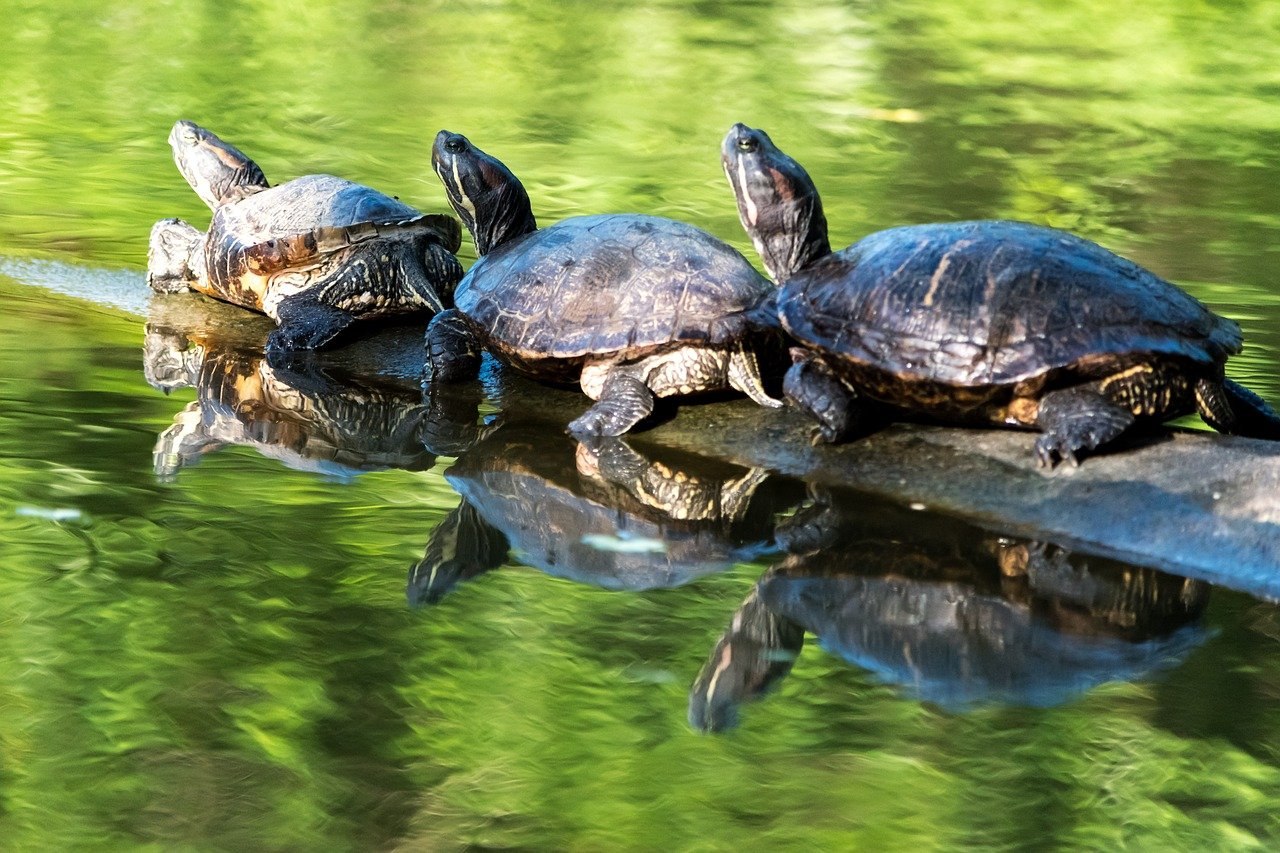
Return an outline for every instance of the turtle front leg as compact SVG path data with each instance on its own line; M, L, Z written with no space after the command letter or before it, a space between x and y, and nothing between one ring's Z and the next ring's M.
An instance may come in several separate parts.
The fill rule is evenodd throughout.
M329 344L358 318L349 312L319 301L315 295L303 291L281 299L274 308L274 317L279 327L269 335L266 346L267 355L272 356L304 350L313 350L322 348Z
M1083 450L1092 450L1117 438L1135 422L1134 414L1126 408L1105 398L1093 384L1054 391L1044 395L1039 402L1036 426L1044 433L1036 440L1034 454L1040 467L1052 467L1059 459L1078 466L1077 453Z
M158 221L154 224L149 237L147 283L152 290L159 293L179 293L189 290L189 282L196 280L198 276L192 269L192 259L206 236L189 224L179 219L170 218Z
M448 309L436 315L429 324L425 338L426 357L423 372L423 386L427 387L434 382L460 382L474 378L479 372L481 349L481 343L463 314L456 309Z
M780 408L784 403L768 395L763 383L757 359L753 351L743 348L738 348L731 353L728 364L727 377L731 387L745 394L753 401L762 406L770 408Z
M433 312L439 312L452 305L454 290L464 274L464 270L454 254L438 243L431 242L426 245L423 255L423 262L426 278L425 282L417 286L424 302L428 304Z
M597 403L568 425L568 431L580 439L620 436L653 412L655 401L653 392L639 377L623 369L616 368L607 375Z
M857 424L858 396L825 363L807 350L794 347L791 351L793 363L784 377L783 392L788 401L819 423L813 441L836 442L850 435Z

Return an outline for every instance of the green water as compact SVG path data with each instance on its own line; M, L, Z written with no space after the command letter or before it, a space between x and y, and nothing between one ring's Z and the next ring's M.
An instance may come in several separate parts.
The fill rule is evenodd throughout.
M940 219L1007 216L1073 229L1145 264L1242 323L1249 345L1228 371L1280 403L1280 152L1280 5L1263 2L718 3L77 3L0 0L6 32L0 64L0 310L0 847L7 849L631 849L1246 848L1280 843L1280 613L1273 604L1171 580L836 495L857 545L832 544L820 569L850 563L874 590L888 576L902 608L961 600L1048 656L1019 677L980 654L953 664L896 655L928 644L885 643L848 591L814 585L827 615L799 625L803 595L770 578L814 568L795 544L816 512L800 484L773 477L755 487L747 516L681 523L637 498L637 483L602 480L555 429L520 426L485 402L489 431L476 451L422 408L408 381L369 391L332 377L270 375L250 354L193 336L201 377L162 395L143 375L143 345L169 340L135 316L29 286L79 275L102 285L140 279L151 222L173 215L204 225L208 213L174 170L164 138L177 117L205 124L256 158L272 181L321 170L368 183L429 211L447 207L428 152L440 127L465 133L521 176L544 223L577 213L636 210L690 219L751 254L718 162L719 140L735 120L763 127L816 178L839 246L877 227ZM736 612L776 627L766 695L742 698L735 728L704 735L690 721L690 695L716 670ZM407 576L454 533L503 522L511 556L472 561L428 596ZM156 462L157 439L191 405L223 433ZM646 455L645 461L722 489L750 473L716 460ZM563 509L550 552L519 524L516 478L526 493ZM1086 577L1142 598L1121 608L1047 593L1056 579ZM1044 562L1041 588L1003 570L1028 552ZM459 491L488 515L483 526L461 524ZM269 391L303 403L304 417L263 402ZM629 559L646 568L628 584L609 573Z

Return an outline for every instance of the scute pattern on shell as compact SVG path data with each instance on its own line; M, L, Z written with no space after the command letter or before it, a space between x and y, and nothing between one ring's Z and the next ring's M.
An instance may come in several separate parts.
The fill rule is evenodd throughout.
M624 351L634 352L665 347L680 342L723 345L742 337L773 288L739 252L698 228L660 217L619 214L575 217L516 239L480 258L454 293L457 306L487 335L493 345L526 359L569 358Z
M247 197L233 204L220 208L215 218L221 220L221 227L247 245L327 227L342 227L365 223L388 223L408 221L421 216L419 211L397 200L366 186L328 175L312 175L299 178Z
M1004 385L1086 362L1099 368L1132 355L1150 353L1205 364L1220 363L1241 349L1242 337L1238 324L1214 314L1179 288L1096 244L1060 231L1011 221L982 221L900 227L879 232L806 268L787 281L779 296L783 325L797 340L855 362L876 366L895 374L966 386Z

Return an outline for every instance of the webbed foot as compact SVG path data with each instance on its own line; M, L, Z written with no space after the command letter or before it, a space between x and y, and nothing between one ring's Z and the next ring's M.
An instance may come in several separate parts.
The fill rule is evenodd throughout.
M437 314L428 326L425 338L426 357L423 372L423 386L428 386L434 382L459 382L474 378L479 372L481 350L480 343L464 316L455 309L448 309Z
M1123 407L1106 399L1091 387L1079 387L1050 392L1040 400L1036 425L1044 432L1035 442L1034 455L1039 466L1051 468L1060 460L1075 466L1079 464L1077 453L1092 450L1118 437L1134 423L1134 414Z
M783 390L786 400L818 422L811 443L834 443L848 436L853 430L857 419L854 412L857 399L856 393L837 377L827 365L806 350L793 348L791 352L793 364L784 377Z
M1280 440L1280 415L1258 395L1245 387L1229 379L1216 380L1202 379L1197 384L1195 390L1198 411L1205 422L1220 433L1272 440Z
M604 383L600 397L596 404L568 425L567 431L581 439L599 436L611 437L624 434L653 411L655 401L652 391L638 377L616 370L608 376Z
M268 336L266 347L267 354L271 355L294 351L319 349L328 345L357 319L351 313L320 302L312 295L303 293L287 297L276 306L275 317L279 327Z

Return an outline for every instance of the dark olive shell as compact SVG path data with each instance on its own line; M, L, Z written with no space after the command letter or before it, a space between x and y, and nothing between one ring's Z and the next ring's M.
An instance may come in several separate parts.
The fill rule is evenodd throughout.
M739 252L704 231L684 223L654 216L620 214L574 217L500 245L477 261L455 291L455 304L500 351L530 363L543 359L572 359L591 354L625 353L631 355L680 343L720 345L739 340L758 319L755 311L774 289Z
M1181 289L1090 241L1057 230L1010 221L979 221L901 227L878 232L804 269L787 281L778 298L783 325L798 341L839 358L885 370L900 377L964 386L996 386L1019 382L1058 369L1084 365L1095 373L1149 354L1205 365L1220 364L1242 347L1239 325L1216 315Z

